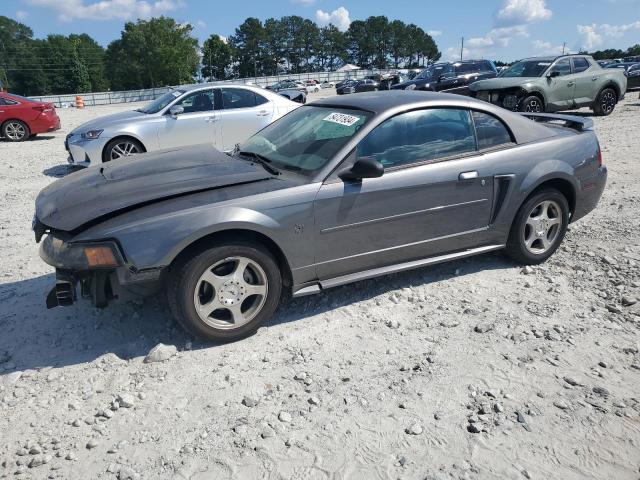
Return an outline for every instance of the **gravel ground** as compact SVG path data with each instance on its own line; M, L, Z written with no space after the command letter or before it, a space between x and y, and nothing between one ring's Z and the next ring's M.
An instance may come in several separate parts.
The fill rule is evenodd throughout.
M210 346L192 340L175 325L161 296L123 302L98 311L83 303L47 312L43 300L54 281L52 270L39 259L30 226L37 191L67 172L63 138L75 125L100 115L127 109L132 105L59 110L64 129L22 144L0 143L0 253L2 260L0 297L0 478L121 479L396 479L639 479L640 473L640 281L640 99L632 92L610 117L594 119L610 174L608 186L597 210L571 227L562 248L544 266L522 269L497 253L358 283L285 303L274 320L251 338L232 344Z

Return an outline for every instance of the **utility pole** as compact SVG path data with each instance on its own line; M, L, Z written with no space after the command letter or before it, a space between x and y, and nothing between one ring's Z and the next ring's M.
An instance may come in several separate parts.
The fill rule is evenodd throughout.
M460 61L464 60L463 59L463 55L464 43L464 37L462 37L461 40Z
M567 41L563 42L562 53L564 56L565 50L566 42Z

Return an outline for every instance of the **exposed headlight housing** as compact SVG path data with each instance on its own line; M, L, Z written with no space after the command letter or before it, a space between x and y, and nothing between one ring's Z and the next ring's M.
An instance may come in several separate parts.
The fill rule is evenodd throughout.
M86 132L81 134L82 139L89 139L87 140L95 139L99 138L99 137L104 130L103 129L100 129L96 130L90 130Z
M405 90L413 90L417 87L416 86L415 84L411 84L406 87L405 86Z
M509 109L513 109L516 107L518 99L516 95L505 95L505 96L503 100L503 107Z

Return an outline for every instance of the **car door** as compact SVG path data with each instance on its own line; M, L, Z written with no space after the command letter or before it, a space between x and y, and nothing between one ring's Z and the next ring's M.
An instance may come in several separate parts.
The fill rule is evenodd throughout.
M627 74L627 89L640 87L640 64L636 64L628 68Z
M551 111L568 109L573 108L574 104L575 84L575 78L572 73L571 60L568 56L558 60L550 67L548 76L546 77L547 87L547 97L546 101L547 109Z
M380 178L369 178L358 181L342 181L335 175L327 179L320 189L314 207L317 231L316 266L318 278L324 279L437 254L470 246L488 226L493 195L492 176L477 153L473 126L467 109L426 109L400 114L379 125L362 140L346 163L361 157L375 158L385 166L385 173Z
M0 97L0 125L1 125L9 118L8 115L8 109L6 108L7 104L4 98Z
M158 133L158 140L159 148L169 148L203 144L218 145L220 133L216 122L215 101L214 89L207 89L186 93L173 104L166 108L159 120ZM184 109L183 113L174 116L169 113L172 106L179 106Z
M456 87L458 83L458 79L454 70L454 66L449 64L445 66L439 74L437 81L434 87L436 91L446 90L447 89Z
M572 76L575 82L574 95L576 106L583 106L591 104L595 99L598 92L598 78L599 80L598 70L594 70L588 60L583 57L573 57L572 60L573 68L573 72Z
M271 123L274 111L274 104L252 90L238 87L220 88L221 109L217 111L219 118L219 123L222 133L222 151L232 151L237 144L241 144L255 133Z

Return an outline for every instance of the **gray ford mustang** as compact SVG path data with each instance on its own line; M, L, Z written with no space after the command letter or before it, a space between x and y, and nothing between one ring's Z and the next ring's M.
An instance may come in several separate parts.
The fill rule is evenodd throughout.
M568 224L595 208L606 183L607 174L591 119L549 114L518 114L467 97L434 93L399 91L332 97L303 106L255 134L230 156L205 146L141 154L135 161L121 159L73 173L45 188L36 199L35 232L42 258L56 269L57 283L47 298L47 307L74 303L78 291L100 308L106 306L123 288L163 286L173 315L189 332L208 339L229 340L248 335L275 313L282 294L304 295L362 279L502 249L515 260L528 265L543 262L560 246Z

